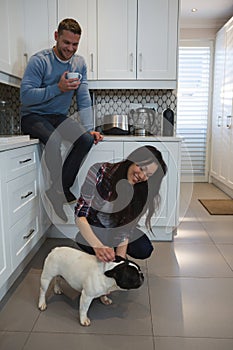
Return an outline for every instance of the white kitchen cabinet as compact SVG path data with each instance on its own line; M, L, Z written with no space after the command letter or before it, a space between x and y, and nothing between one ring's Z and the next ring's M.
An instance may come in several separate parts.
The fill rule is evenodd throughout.
M0 0L0 5L1 9L0 14L0 30L1 34L0 39L0 45L1 49L0 58L0 71L16 77L22 77L25 66L24 47L24 11L23 0Z
M54 33L57 28L56 13L56 0L41 0L39 1L23 0L24 4L24 55L26 63L33 54L41 50L49 48L53 46L55 42L54 37Z
M10 275L11 271L10 250L10 242L5 228L4 213L4 201L0 200L0 289L2 288L1 287ZM5 176L5 171L4 167L1 166L0 171L0 198L2 199L3 197L4 182ZM3 158L1 152L0 155L0 162L2 165Z
M232 66L233 58L233 17L217 34L216 42L215 57L214 80L213 105L212 130L211 161L211 166L210 175L215 179L219 181L229 188L233 189L233 64Z
M42 204L39 195L39 162L40 158L38 145L25 145L25 147L19 147L16 145L11 149L6 149L0 152L0 193L1 197L0 206L0 216L1 220L0 225L1 230L0 239L0 299L5 294L20 272L19 265L24 264L31 255L35 246L41 239L49 225L47 218L41 206Z
M141 138L123 137L124 138L116 137L108 137L106 136L103 142L97 144L89 153L85 161L78 174L77 181L74 185L73 191L78 198L81 186L91 165L98 162L104 162L108 161L113 162L120 161L125 158L134 150L139 147L146 145L151 145L157 148L161 151L168 168L167 174L163 180L160 193L161 195L161 206L158 212L152 217L153 235L147 232L146 228L144 226L144 218L139 222L143 230L149 235L151 239L160 241L162 240L171 241L178 225L179 213L180 172L180 139L172 140L172 139L164 141L153 138ZM70 208L70 219L69 223L74 226L74 231L78 232L74 224L73 209ZM71 226L66 233L68 237L71 231ZM63 233L65 228L63 227Z
M174 143L172 142L144 142L140 141L138 142L124 142L124 155L125 159L133 150L146 145L150 145L156 147L162 154L164 160L167 165L168 169L168 173L164 178L161 187L160 191L161 201L161 205L157 213L155 213L151 220L151 223L154 228L155 234L156 239L156 233L157 227L166 227L167 232L171 233L174 227L177 227L178 223L178 210L177 206L179 202L179 186L180 178L179 171L180 173L179 151L179 142ZM141 219L140 223L143 227L145 221Z
M98 79L112 79L116 80L129 79L136 79L136 47L137 25L137 0L120 0L116 1L112 0L98 0L98 61Z
M167 80L176 81L177 73L178 12L179 4L179 0L121 0L117 1L111 0L98 0L98 80Z
M73 18L78 21L82 29L82 33L80 42L77 53L84 57L87 64L87 73L88 79L93 80L97 78L97 30L96 7L96 0L57 0L57 11L58 15L57 22L58 23L65 18Z

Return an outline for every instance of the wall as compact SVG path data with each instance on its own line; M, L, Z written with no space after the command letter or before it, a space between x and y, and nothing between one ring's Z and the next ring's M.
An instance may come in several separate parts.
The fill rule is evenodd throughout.
M9 102L9 105L12 111L14 119L14 127L15 133L20 133L20 117L19 113L20 105L19 92L19 88L4 84L0 83L0 100L7 101ZM10 123L12 122L9 120L7 120L8 125Z
M108 114L127 114L131 109L130 105L133 103L144 105L150 103L156 104L158 113L162 113L165 108L170 107L176 114L177 98L176 90L109 90L93 90L91 93L95 107L95 116L96 118L95 125L101 125L103 115ZM4 84L0 84L0 100L4 100L9 101L15 117L15 124L18 128L20 124L19 107L20 109L19 92L19 88L14 87ZM76 102L74 98L68 115L74 115L76 110Z

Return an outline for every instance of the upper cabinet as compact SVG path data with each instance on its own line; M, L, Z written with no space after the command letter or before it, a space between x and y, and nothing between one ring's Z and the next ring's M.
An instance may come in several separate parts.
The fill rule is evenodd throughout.
M0 44L3 49L0 54L0 71L4 76L9 75L16 78L22 78L27 62L31 55L38 51L52 46L54 42L53 37L53 32L56 28L56 0L43 0L37 1L33 0L0 0L1 9L0 14L0 32L5 34L0 36ZM20 84L20 79L16 80L16 84Z
M0 40L1 47L5 47L0 54L0 71L16 77L21 78L28 60L32 54L40 50L54 46L54 32L62 19L69 17L76 19L81 24L82 32L78 53L85 58L87 65L87 74L90 88L176 88L177 74L178 28L179 0L61 0L0 0L1 5L0 20L0 28L4 34Z
M137 60L136 53L137 23L137 0L98 0L98 79L103 80L111 80L136 79L136 73L137 69L136 64Z
M161 80L176 81L177 75L178 18L179 0L117 0L98 0L98 80Z
M88 79L97 79L97 42L96 5L96 0L57 0L57 11L58 15L57 22L58 23L65 18L73 18L78 21L82 29L82 33L80 42L78 50L78 54L79 54L85 58L87 65L87 73Z
M1 34L0 39L0 45L1 49L0 58L0 71L16 77L22 77L25 65L24 50L24 11L23 0L0 0L1 9L0 14L0 30Z
M35 53L41 50L46 49L54 45L54 33L56 29L57 24L56 17L56 0L43 0L37 1L33 0L23 0L24 4L24 14L25 12L24 25L25 30L24 37L24 56L27 64L28 59Z

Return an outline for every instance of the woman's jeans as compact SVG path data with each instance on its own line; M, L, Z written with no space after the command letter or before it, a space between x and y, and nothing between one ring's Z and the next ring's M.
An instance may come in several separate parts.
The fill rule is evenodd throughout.
M92 135L84 130L81 124L66 116L62 115L47 115L43 116L36 114L30 114L21 118L21 127L24 134L28 134L33 138L38 138L45 146L45 162L50 174L50 180L55 188L60 191L64 190L64 193L69 192L70 188L73 184L80 167L85 157L93 145L94 139ZM62 165L61 144L63 140L68 141L71 145L67 155L63 164Z
M130 234L131 238L127 248L127 254L133 258L138 259L144 259L149 258L152 253L153 249L154 249L152 244L147 235L143 233L140 229L136 228ZM80 232L76 236L75 240L77 245L85 252L92 255L96 255L95 254L94 250L82 236ZM98 238L100 238L100 239L104 245L112 246L110 242L109 241L108 243L106 239L103 240L97 233ZM116 246L113 247L116 249ZM105 232L107 233L107 229Z

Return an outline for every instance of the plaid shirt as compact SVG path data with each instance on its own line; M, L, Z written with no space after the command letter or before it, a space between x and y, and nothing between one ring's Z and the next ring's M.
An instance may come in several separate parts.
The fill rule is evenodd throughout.
M82 186L81 190L81 194L77 202L75 209L75 215L78 217L85 217L91 219L91 221L102 224L98 218L97 213L107 207L110 209L111 203L109 199L112 193L112 188L111 181L120 164L118 163L114 164L110 163L95 163L89 170L86 178Z

